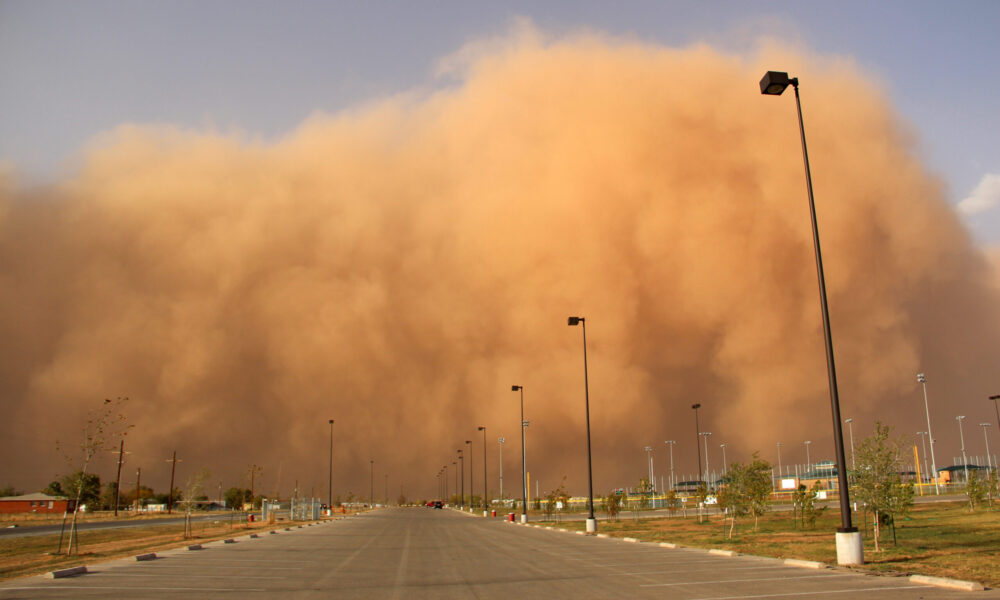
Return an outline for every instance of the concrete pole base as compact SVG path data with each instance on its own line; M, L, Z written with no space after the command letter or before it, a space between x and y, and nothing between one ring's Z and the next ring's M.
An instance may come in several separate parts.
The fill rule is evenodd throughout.
M483 517L488 517L488 511L484 510L483 513Z
M849 532L836 531L836 548L838 565L845 566L864 564L863 549L863 541L861 533L856 530Z
M526 524L528 521L527 515L523 513L521 515L520 521L522 524Z
M592 518L588 518L586 521L586 532L592 534L597 532L597 524L596 519Z

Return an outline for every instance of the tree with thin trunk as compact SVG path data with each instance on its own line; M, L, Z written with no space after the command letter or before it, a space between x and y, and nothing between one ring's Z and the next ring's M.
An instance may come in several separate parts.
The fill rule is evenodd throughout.
M893 526L893 535L895 540L894 520L898 516L902 516L912 505L913 499L912 484L902 482L901 471L903 464L905 442L900 438L890 439L890 428L876 421L874 434L864 439L856 449L855 483L854 494L855 498L864 508L866 512L873 514L873 534L876 552L881 552L879 544L883 523Z
M132 425L127 424L122 408L128 399L120 397L115 400L105 399L99 408L88 410L88 417L83 430L83 438L79 446L79 453L69 451L64 455L71 465L79 465L77 476L74 482L75 489L64 490L75 497L67 551L67 555L72 554L78 546L77 533L77 524L81 501L88 478L88 470L95 457L105 452L113 450L119 439L125 436ZM59 549L57 552L61 553L62 535L60 535ZM64 512L63 523L65 527L66 516ZM61 449L57 440L57 449Z

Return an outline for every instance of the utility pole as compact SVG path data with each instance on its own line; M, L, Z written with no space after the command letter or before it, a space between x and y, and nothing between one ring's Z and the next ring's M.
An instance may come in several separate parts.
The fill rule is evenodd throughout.
M140 492L141 472L141 468L137 468L136 498L136 513L137 515L141 507Z
M179 461L176 457L176 451L174 451L173 455L171 460L167 461L172 463L170 486L168 494L168 514L172 514L173 497L176 463Z
M262 471L262 467L257 466L256 464L252 464L249 470L250 478L250 493L251 513L253 509L255 482L255 474Z
M118 459L117 472L115 486L115 493L114 516L118 515L119 502L120 498L120 481L124 452L124 439L122 439L120 443L119 455Z
M504 437L498 437L499 453L499 493L501 505L501 508L503 508L503 501L504 497L503 492L503 461L502 454L503 444L506 442Z

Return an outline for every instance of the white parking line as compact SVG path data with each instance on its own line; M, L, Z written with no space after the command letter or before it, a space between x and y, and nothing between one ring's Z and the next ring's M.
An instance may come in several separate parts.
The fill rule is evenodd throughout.
M757 578L698 581L650 584L640 584L639 587L667 587L693 585L722 584L729 583L763 581L784 581L796 579L825 578L823 577L836 577L836 575L830 574L823 574L821 575L811 575L791 577L779 577Z
M102 573L94 573L94 575L98 574L115 577L160 577L163 575L153 574L143 574L123 573L106 572ZM235 574L231 576L241 579L260 579L283 580L288 577L274 576L252 576ZM226 575L215 574L211 575L178 575L172 576L180 579L187 578L208 578L217 579Z
M158 591L202 591L225 592L263 592L268 591L264 588L214 588L208 587L194 588L176 587L172 586L168 587L151 587L147 586L135 587L107 586L78 586L57 585L44 587L40 586L8 587L0 588L0 591L11 590L54 591L58 591L67 589L94 590L126 590L147 591L151 590Z
M621 575L647 575L658 574L681 573L687 573L701 571L715 571L715 568L704 568L692 569L681 569L661 571L628 572ZM761 566L757 564L752 566L736 567L726 567L726 571L739 570L753 570L776 569L786 569L790 572L800 572L796 569L792 569L785 565Z

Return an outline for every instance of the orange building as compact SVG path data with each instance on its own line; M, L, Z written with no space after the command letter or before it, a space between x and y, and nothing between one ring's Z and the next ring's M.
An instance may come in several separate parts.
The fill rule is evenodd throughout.
M51 496L41 493L33 493L17 496L0 497L0 513L6 514L19 513L34 513L43 514L68 512L73 510L75 501L63 497Z

